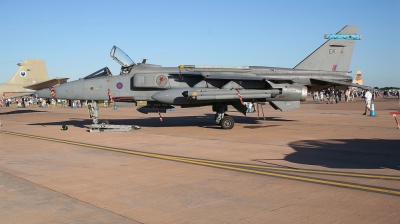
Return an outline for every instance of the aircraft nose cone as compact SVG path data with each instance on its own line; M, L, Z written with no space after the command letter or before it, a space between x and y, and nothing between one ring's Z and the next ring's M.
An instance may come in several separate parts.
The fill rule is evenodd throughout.
M51 93L50 95L50 90L48 89L41 89L43 90L39 90L35 92L36 96L40 98L52 98Z

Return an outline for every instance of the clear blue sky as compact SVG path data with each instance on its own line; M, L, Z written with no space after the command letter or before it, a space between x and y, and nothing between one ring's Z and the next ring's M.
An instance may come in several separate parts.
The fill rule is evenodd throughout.
M149 0L145 1L121 0L106 1L94 0L23 1L19 0L2 0L1 4L0 23L0 83L6 82L17 69L16 63L27 58L39 58L45 60L50 77L68 77L74 81L108 65L114 75L119 73L120 66L108 56L113 44L124 50L136 63L147 57L149 63L159 64L163 66L177 66L181 64L241 66L250 65L285 67L292 68L324 42L323 34L335 33L348 24L359 25L359 32L364 38L356 43L350 68L353 76L358 69L362 71L364 83L370 86L400 86L400 0L347 0L325 1L315 0L301 1L295 0L269 1L253 0L243 1L229 0L173 1Z

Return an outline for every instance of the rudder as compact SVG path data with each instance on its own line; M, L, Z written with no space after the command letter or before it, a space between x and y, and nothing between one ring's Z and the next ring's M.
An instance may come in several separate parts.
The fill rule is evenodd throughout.
M5 83L9 84L18 84L16 85L26 86L49 80L49 78L44 60L40 59L26 59L24 62L16 64L20 67L8 82Z

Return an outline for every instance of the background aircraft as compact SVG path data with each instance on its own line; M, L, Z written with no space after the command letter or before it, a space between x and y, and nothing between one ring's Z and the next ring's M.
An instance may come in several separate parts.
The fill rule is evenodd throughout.
M121 65L120 75L114 77L106 67L82 79L64 84L54 88L57 98L68 99L95 100L106 100L111 99L117 102L126 102L147 101L149 105L137 108L140 113L164 113L174 105L184 107L196 107L210 105L215 113L215 123L219 125L224 129L231 129L234 125L233 119L225 113L229 104L245 115L248 108L243 105L243 101L262 102L268 102L273 108L283 111L298 108L301 101L305 101L308 91L314 91L332 86L346 88L350 86L362 86L352 83L352 77L347 76L355 41L362 38L357 33L358 26L348 25L334 35L324 35L328 40L293 68L281 68L257 66L207 66L183 65L176 67L163 67L159 65L147 64L145 59L142 63L135 64L122 50L115 46L111 49L110 56ZM49 89L36 92L41 97L51 97Z
M12 98L33 94L37 90L54 86L54 85L66 82L68 78L58 78L50 80L46 68L45 61L41 59L26 59L24 62L16 64L20 67L17 70L8 82L0 84L0 92L1 96L0 103L2 106L2 100Z
M354 78L353 82L354 84L363 85L362 74L360 70L358 70Z
M358 70L354 78L353 83L359 85L363 86L362 88L357 86L353 86L349 88L350 90L355 91L355 93L359 96L361 96L363 91L363 89L371 89L373 88L369 86L365 86L363 85L362 74L360 70Z

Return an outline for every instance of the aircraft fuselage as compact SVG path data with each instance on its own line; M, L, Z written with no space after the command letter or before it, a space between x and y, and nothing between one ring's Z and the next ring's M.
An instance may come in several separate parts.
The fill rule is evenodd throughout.
M216 80L204 78L204 73L190 71L173 67L163 67L155 65L143 64L138 64L133 67L129 74L125 75L99 77L88 79L82 79L66 83L55 87L56 97L60 99L102 100L109 100L109 93L115 101L131 102L138 101L155 101L152 96L161 91L171 89L198 88L221 89L230 81L220 79ZM266 89L265 83L250 79L256 77L260 78L264 77L268 80L274 80L274 83L287 83L288 81L307 86L309 91L326 88L333 85L327 85L315 84L310 80L313 78L324 78L346 82L351 82L352 78L345 75L341 72L317 71L313 70L304 70L281 68L250 66L250 72L225 71L217 72L220 77L225 76L229 77L236 76L245 76L250 78L242 81L239 80L235 81L243 89ZM40 97L51 97L49 90L45 89L37 92Z

